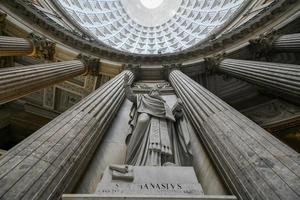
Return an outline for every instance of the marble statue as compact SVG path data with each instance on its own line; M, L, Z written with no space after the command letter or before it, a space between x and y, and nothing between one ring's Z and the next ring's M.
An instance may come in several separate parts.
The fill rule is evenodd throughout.
M192 154L190 145L189 128L183 115L182 104L180 100L178 100L171 110L170 108L160 94L158 87L152 88L149 94L135 94L133 93L129 83L129 76L125 74L124 83L125 92L126 96L133 104L130 114L130 122L131 129L127 141L128 146L126 160L126 164L138 166L161 166L172 165L185 166L191 164L191 156Z

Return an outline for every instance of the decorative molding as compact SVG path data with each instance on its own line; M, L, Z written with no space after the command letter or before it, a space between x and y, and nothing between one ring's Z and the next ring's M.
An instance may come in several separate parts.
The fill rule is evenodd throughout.
M225 54L219 54L217 55L216 55L204 58L204 62L205 68L207 73L212 74L217 72L221 62L224 58Z
M250 38L249 33L256 31L256 29L260 29L272 19L279 19L281 15L280 14L288 11L295 4L300 3L296 1L285 0L281 1L274 1L267 6L263 8L259 14L255 15L251 20L219 37L214 38L208 42L204 42L192 48L176 53L153 55L142 55L122 52L108 47L96 41L90 41L76 35L55 22L34 6L30 0L12 0L2 3L11 8L16 13L25 20L35 23L49 33L49 35L54 36L60 41L76 49L79 49L83 52L103 58L120 62L128 63L130 62L147 64L168 63L175 63L173 62L181 63L195 58L199 59L220 50L227 48L232 44L232 40L240 40Z
M86 71L85 75L87 75L98 76L100 71L101 63L100 64L100 59L95 57L82 54L79 54L77 57L77 59L81 60L81 61L84 65L86 67Z
M269 33L261 34L258 38L250 40L249 39L250 46L249 46L251 53L252 51L253 59L266 58L266 60L270 61L271 57L270 53L273 51L272 44L279 38L281 34L277 31L273 31L275 30L268 32Z
M134 72L135 78L137 81L140 77L141 73L141 65L129 64L123 64L122 66L123 70L130 70L133 74Z
M170 73L174 70L180 70L182 69L182 65L181 63L177 64L175 62L174 64L164 65L162 65L163 67L165 80L168 80L169 76Z
M33 44L34 48L34 52L32 54L33 57L45 60L52 61L54 60L55 50L55 45L57 45L53 42L52 42L44 37L41 37L34 33L30 33L28 37Z

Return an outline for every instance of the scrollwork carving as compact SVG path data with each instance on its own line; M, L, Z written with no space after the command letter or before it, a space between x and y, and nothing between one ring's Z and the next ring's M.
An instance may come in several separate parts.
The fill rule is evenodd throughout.
M226 54L220 54L213 56L204 58L206 72L210 74L216 73L218 70L218 68L222 60L224 59L225 55Z
M90 74L88 75L97 76L99 75L101 65L100 60L99 58L85 55L81 54L80 53L77 57L77 59L81 60L85 67L86 67L86 71L85 75Z
M258 38L250 40L249 41L250 45L250 49L252 53L253 57L253 59L265 58L266 60L270 61L271 57L270 52L271 54L272 49L272 45L276 39L280 36L280 33L277 31L270 31L270 32L263 34L261 34Z
M54 60L55 50L55 46L57 45L53 42L45 38L43 38L33 33L30 33L28 37L33 44L34 48L34 51L32 55L34 57L41 59L52 61Z

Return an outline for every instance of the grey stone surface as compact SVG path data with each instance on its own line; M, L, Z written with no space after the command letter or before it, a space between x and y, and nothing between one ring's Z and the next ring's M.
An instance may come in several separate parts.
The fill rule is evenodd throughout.
M213 162L209 156L202 143L201 143L199 138L194 131L190 131L191 143L192 150L193 154L193 166L198 179L203 189L205 195L228 195L229 193L226 188L223 181L222 180L217 171Z
M276 40L273 42L272 46L275 50L280 51L286 52L284 51L291 52L299 52L300 50L300 33L296 33L294 34L290 34L281 36Z
M238 78L254 84L280 93L289 95L295 98L299 98L300 94L300 67L299 65L279 63L265 62L244 60L232 59L225 59L218 65L218 70L224 73L226 73Z
M0 162L0 200L7 200L30 199L43 200L41 199L55 200L60 199L62 194L71 190L85 168L101 140L103 135L109 127L124 99L124 91L122 83L124 71L88 96L70 109L53 120L45 126L34 133L1 157ZM131 77L133 80L133 74L127 70Z
M29 94L33 92L66 80L81 74L85 73L85 67L78 59L73 61L68 61L53 63L23 66L4 68L0 70L0 105L7 102L14 100Z
M96 195L74 194L76 195L70 194L65 194L62 199L65 200L120 200L124 199L129 200L161 200L159 199L168 200L191 200L189 199L198 200L236 200L238 199L234 196L229 195L225 196L219 195L197 195L190 197L192 196L176 195L177 196L171 195L162 196L158 195L122 195L108 196L110 195L104 196Z
M106 194L113 195L117 194L130 195L183 195L188 196L199 195L203 194L202 187L198 182L196 176L192 167L180 167L168 166L164 167L142 166L129 166L132 170L128 172L133 173L133 181L124 181L123 179L115 180L117 179L112 180L112 176L115 171L108 168L106 169L103 177L97 188L96 194L108 195Z
M95 192L97 185L100 181L105 168L111 164L123 164L125 161L126 152L126 148L125 140L127 136L129 125L128 126L129 117L129 113L132 103L128 100L125 99L119 111L111 125L100 144L87 168L82 176L75 189L73 193L84 194L90 194ZM176 95L165 95L161 96L167 101L165 102L171 107L174 105L177 99Z
M81 180L79 181L74 193L85 194L94 193L96 189L97 185L100 181L103 173L106 167L112 164L122 164L125 162L126 148L125 140L127 135L127 132L129 127L128 123L129 119L129 113L132 103L125 99L122 105L115 118L100 144L87 168L82 176Z
M178 70L174 70L170 74L169 78L176 92L183 102L187 114L209 154L232 193L236 195L238 199L284 199L288 200L300 199L300 180L299 176L300 168L300 158L299 154L260 127L200 85Z

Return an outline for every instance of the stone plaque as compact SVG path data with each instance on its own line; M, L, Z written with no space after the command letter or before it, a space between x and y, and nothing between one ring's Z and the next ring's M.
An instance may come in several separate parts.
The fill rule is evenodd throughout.
M186 196L199 195L203 194L202 187L198 182L193 167L183 167L167 166L163 167L147 166L129 166L129 172L123 172L119 170L114 170L108 167L105 171L102 179L97 188L96 194L111 195L118 195L122 194L131 195L184 195Z

